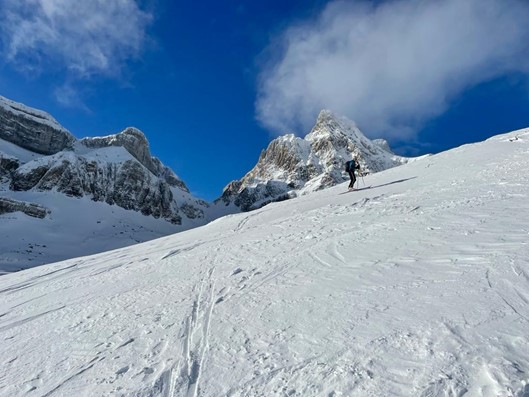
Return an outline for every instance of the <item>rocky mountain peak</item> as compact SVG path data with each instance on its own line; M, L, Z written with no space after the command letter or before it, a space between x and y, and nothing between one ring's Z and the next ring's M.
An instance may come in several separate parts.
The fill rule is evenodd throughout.
M387 140L383 139L376 139L372 141L372 142L381 148L392 154L394 154Z
M119 133L112 136L114 141L117 146L122 146L126 148L131 154L139 160L142 158L151 157L150 148L149 143L144 133L140 130L134 127L127 127L126 129Z
M273 165L275 170L285 170L289 172L293 172L303 159L310 151L310 146L307 141L295 136L292 134L288 134L272 141L267 148L267 149L262 152L258 161L257 168L265 170L269 165Z
M234 205L244 211L258 208L270 202L282 200L345 182L349 178L344 171L345 162L355 157L358 161L364 173L377 172L407 162L408 159L392 154L386 141L382 140L375 142L367 138L358 128L355 123L346 118L335 115L332 111L324 109L319 114L314 126L304 139L290 134L276 138L261 154L255 167L240 180L232 183L226 187L221 197L214 202L218 204L223 203L227 206Z
M124 147L128 152L149 169L154 172L155 168L151 163L152 156L151 155L148 141L144 133L133 127L129 127L119 133L100 137L88 137L80 140L81 144L89 148L94 149L112 146Z
M157 177L163 178L172 186L176 186L188 192L189 190L183 181L171 170L163 165L159 159L151 155L149 143L144 133L138 129L133 127L128 127L120 133L99 137L90 137L81 139L80 144L88 148L93 149L103 148L113 146L125 148L128 152Z
M356 124L352 121L337 115L330 110L326 109L319 112L315 125L306 137L307 141L313 141L320 138L339 135L343 135L347 131L357 129Z

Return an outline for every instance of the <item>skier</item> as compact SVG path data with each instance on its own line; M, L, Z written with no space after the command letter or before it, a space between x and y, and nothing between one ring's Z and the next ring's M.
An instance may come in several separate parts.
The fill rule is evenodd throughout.
M355 158L353 156L353 159L346 162L345 167L346 172L349 174L351 181L348 187L350 191L351 190L354 190L354 184L356 181L356 179L354 171L355 169L359 170L360 168L358 163L357 163Z

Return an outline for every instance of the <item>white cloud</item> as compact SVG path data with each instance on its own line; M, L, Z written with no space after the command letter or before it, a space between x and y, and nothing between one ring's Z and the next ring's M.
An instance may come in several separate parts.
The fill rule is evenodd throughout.
M88 79L95 76L116 77L120 75L127 61L140 55L147 38L146 30L152 18L150 14L141 10L135 0L2 0L0 7L0 29L2 33L3 54L4 60L27 72L65 72L69 80Z
M280 50L279 56L263 68L256 105L257 117L264 126L277 133L288 131L307 132L313 124L320 109L329 108L356 121L368 134L389 137L411 137L423 123L445 111L450 101L467 88L489 79L513 72L529 73L529 3L523 0L395 0L375 6L365 2L332 1L317 18L290 28L270 46Z
M70 83L66 83L54 89L54 95L57 102L63 106L68 107L80 109L86 112L90 112L90 110L84 103L78 90L74 88Z

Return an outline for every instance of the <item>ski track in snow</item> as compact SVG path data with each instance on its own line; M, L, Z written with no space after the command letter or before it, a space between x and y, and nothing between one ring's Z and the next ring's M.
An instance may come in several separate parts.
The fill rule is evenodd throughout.
M529 396L529 175L529 132L519 131L474 145L469 145L365 178L371 188L341 195L347 184L285 202L274 203L251 213L227 216L204 227L127 248L41 267L0 277L0 396L133 396L138 397L261 396Z
M183 355L182 362L177 371L178 375L178 379L175 385L174 389L184 393L180 394L186 397L193 397L197 396L199 381L201 370L208 347L208 335L210 323L214 305L214 289L215 285L212 279L214 269L210 269L208 276L201 282L199 291L193 303L191 314L186 318L182 328L183 349ZM168 395L172 396L175 395L172 391Z

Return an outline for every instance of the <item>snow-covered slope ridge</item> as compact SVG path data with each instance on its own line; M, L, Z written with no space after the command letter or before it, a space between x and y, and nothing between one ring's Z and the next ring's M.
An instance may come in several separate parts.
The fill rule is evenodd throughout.
M521 130L364 177L369 188L345 194L347 183L250 212L223 217L205 226L132 247L49 265L0 277L0 356L1 364L0 395L7 396L281 396L527 396L529 392L529 178L529 130Z
M341 183L349 178L344 171L345 163L354 156L358 161L364 174L378 172L408 162L410 159L393 154L385 140L371 141L360 131L352 121L335 115L328 110L322 110L312 131L303 139L290 134L278 138L272 141L266 150L262 152L256 166L239 181L233 181L224 190L223 195L215 202L218 207L224 206L233 211L239 210L246 211L258 208L273 201L279 201L332 186Z

